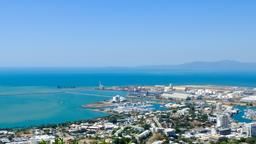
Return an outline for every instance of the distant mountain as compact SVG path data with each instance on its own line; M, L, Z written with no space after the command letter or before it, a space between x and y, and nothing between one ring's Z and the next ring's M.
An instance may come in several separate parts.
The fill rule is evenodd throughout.
M227 60L222 60L224 61L208 62L196 62L186 63L178 65L170 65L154 66L150 66L136 67L140 69L155 70L168 70L193 71L224 71L231 72L229 71L240 72L256 72L256 63L247 63L235 61Z
M203 61L199 62L195 62L187 63L176 65L156 65L148 66L126 67L76 67L72 68L68 67L50 68L52 67L46 68L42 67L41 69L40 67L34 68L1 68L0 66L0 73L54 73L88 73L146 73L162 73L179 72L183 73L184 72L218 72L229 72L227 73L233 72L238 73L242 72L249 73L256 73L256 63L249 63L227 60L222 60L224 61L206 62Z

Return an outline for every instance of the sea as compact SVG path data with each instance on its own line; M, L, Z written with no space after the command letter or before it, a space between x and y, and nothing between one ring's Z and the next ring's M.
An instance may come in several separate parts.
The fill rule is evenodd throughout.
M115 95L126 95L126 92L106 91L100 91L92 89L99 85L99 82L105 86L117 86L140 85L212 85L235 86L249 87L253 88L256 87L256 73L211 72L170 71L155 71L117 70L95 69L75 69L61 68L56 69L52 68L39 68L35 69L27 68L16 68L4 68L0 70L0 129L11 128L21 128L54 124L91 119L106 116L106 113L98 112L88 109L82 108L83 105L111 99ZM238 121L246 122L250 122L242 118L243 113L240 113L233 118ZM61 89L57 87L63 87Z

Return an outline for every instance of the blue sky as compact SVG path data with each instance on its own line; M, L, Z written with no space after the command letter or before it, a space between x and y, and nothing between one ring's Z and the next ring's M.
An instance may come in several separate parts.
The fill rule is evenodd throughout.
M76 67L121 66L156 65L160 65L177 64L194 61L205 61L234 60L246 62L256 62L256 3L252 0L144 0L37 0L2 0L0 3L0 66L5 67Z

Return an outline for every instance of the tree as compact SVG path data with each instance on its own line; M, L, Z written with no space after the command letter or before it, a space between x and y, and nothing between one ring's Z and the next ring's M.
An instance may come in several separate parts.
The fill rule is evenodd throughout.
M56 138L53 144L65 144L64 140L61 138Z
M234 139L230 141L229 144L239 144L240 143L239 140Z
M40 144L46 144L48 143L44 140L43 140L38 143Z
M148 124L143 124L142 126L145 130L149 130L151 126Z
M128 144L132 141L130 139L122 137L123 138L114 138L112 143L115 144Z
M246 141L246 143L251 144L255 144L256 142L256 138L254 138L250 137L252 138L247 138Z
M111 122L115 124L116 122L117 124L117 117L116 116L112 116L109 118L109 122Z
M242 137L240 140L240 142L245 142L246 140L247 139Z
M71 144L79 144L78 140L72 140Z

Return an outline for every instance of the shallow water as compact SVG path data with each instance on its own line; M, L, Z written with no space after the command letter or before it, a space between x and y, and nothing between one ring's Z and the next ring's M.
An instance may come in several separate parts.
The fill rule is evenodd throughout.
M25 127L29 126L33 126L45 124L52 124L79 120L90 119L103 116L107 115L104 113L97 112L82 108L81 106L85 104L111 99L113 95L119 94L124 95L126 94L123 92L104 91L88 90L59 90L55 88L48 88L48 89L40 87L34 88L36 87L31 88L32 92L30 93L26 91L30 89L29 87L17 88L13 88L8 87L6 91L13 90L10 92L6 92L2 87L0 94L3 93L8 94L7 96L1 95L0 98L0 128ZM19 89L19 92L15 92L15 89ZM24 88L24 91L20 90ZM42 94L39 92L43 92ZM49 91L49 93L46 92Z

